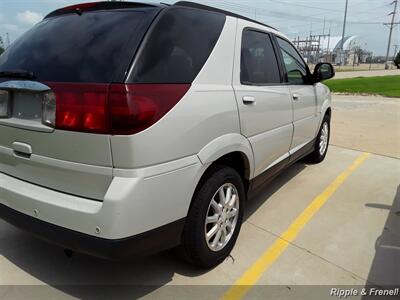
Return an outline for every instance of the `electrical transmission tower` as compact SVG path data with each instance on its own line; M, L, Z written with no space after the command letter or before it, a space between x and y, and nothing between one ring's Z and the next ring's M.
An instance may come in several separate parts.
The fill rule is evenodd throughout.
M391 42L393 29L396 25L400 24L400 22L395 23L395 19L397 12L397 10L398 0L394 0L391 4L392 6L394 3L394 11L389 14L389 17L391 14L392 18L390 23L385 23L383 24L389 26L389 37L386 55L385 65L385 69L389 69L389 64L388 64L390 48L391 46Z

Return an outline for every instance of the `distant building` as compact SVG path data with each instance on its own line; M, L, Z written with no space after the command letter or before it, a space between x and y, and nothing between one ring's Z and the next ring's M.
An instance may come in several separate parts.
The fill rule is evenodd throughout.
M353 65L362 62L363 58L358 56L357 49L362 49L362 44L358 36L345 36L343 43L343 53L341 54L342 37L340 36L326 37L321 39L321 46L322 53L327 53L324 55L332 64L341 64L341 55L344 60L344 65Z
M313 35L302 39L298 38L293 41L307 61L308 63L326 62L330 62L334 64L339 64L342 62L347 65L355 65L361 63L365 63L368 57L370 57L368 52L363 49L363 44L357 36L348 36L344 38L343 45L343 54L341 50L342 38L339 36Z

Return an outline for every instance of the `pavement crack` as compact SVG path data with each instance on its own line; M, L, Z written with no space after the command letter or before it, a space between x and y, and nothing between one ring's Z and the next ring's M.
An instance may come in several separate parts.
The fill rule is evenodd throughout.
M277 238L286 242L290 245L311 255L322 260L327 263L338 268L347 273L352 277L357 279L364 280L366 284L370 284L377 285L362 276L355 273L338 264L327 259L313 252L312 251L297 244L289 241L281 237L280 235L261 227L249 221L245 222L255 227L260 230L272 235Z
M379 156L385 157L398 160L400 159L399 157L387 155L380 153L373 152L364 150L362 149L358 149L350 147L348 147L331 143L328 145L332 146L348 150L356 151L360 152L364 152Z

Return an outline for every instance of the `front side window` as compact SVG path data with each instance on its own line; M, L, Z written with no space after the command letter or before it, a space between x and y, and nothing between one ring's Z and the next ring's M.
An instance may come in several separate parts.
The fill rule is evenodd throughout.
M246 30L243 32L241 56L241 83L249 85L259 85L279 83L281 82L277 59L275 53L270 36L268 34L257 31L250 30Z
M293 46L288 42L278 37L277 39L282 54L287 76L289 84L306 84L307 80L307 67L304 61Z

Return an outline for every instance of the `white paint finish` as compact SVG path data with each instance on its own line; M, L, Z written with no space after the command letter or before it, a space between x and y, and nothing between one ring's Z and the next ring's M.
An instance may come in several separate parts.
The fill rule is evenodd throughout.
M235 152L242 152L247 159L249 170L249 179L252 179L254 176L254 160L253 153L250 142L243 135L239 134L227 134L217 138L209 143L199 152L198 156L203 164L207 164L211 163L224 155L228 153Z
M49 187L53 189L80 196L102 200L112 179L112 167L96 166L56 159L34 154L27 157L17 155L12 149L0 146L0 168L1 172L32 183Z
M159 227L185 217L187 214L191 198L198 182L206 167L199 162L169 172L165 172L165 166L161 166L161 174L148 177L114 177L112 182L102 202L61 193L19 180L10 176L0 173L0 203L27 215L34 216L34 210L38 210L38 218L44 221L90 235L113 239L128 237ZM95 230L97 226L101 229L100 235L96 234ZM154 173L154 166L152 169L147 174Z
M155 176L170 172L190 166L199 163L199 158L195 155L193 155L176 160L144 168L130 169L121 169L113 168L113 176L118 177L126 177L130 178L135 177L145 177L143 178Z
M252 137L249 139L252 146L254 150L255 162L255 169L254 176L259 175L268 169L269 167L274 165L276 161L282 157L287 156L289 149L292 136L292 123L272 130L270 130Z
M40 217L46 218L46 216L51 218L67 211L78 211L84 214L95 214L101 209L102 203L98 201L89 201L85 199L48 189L26 182L4 174L0 173L0 203L31 216L33 216L34 209L38 209ZM61 217L62 219L66 217ZM75 221L82 222L77 220Z
M317 112L317 100L316 93L314 85L290 85L290 91L292 95L293 107L293 121L294 127L293 140L290 148L293 149L300 145L308 142L315 138L317 130L319 124L320 116ZM293 99L295 94L299 99Z
M51 133L40 132L0 125L0 171L29 182L61 191L95 199L102 199L112 179L112 166L109 137L105 135L71 132L56 130ZM24 150L17 146L22 145L32 153L29 157L12 150Z
M292 123L292 110L289 90L287 86L282 85L278 86L248 86L239 84L234 85L238 105L240 114L241 127L241 131L243 135L249 138L266 132L274 129L284 127ZM248 105L243 102L243 97L247 97L249 96L254 97L256 103Z

